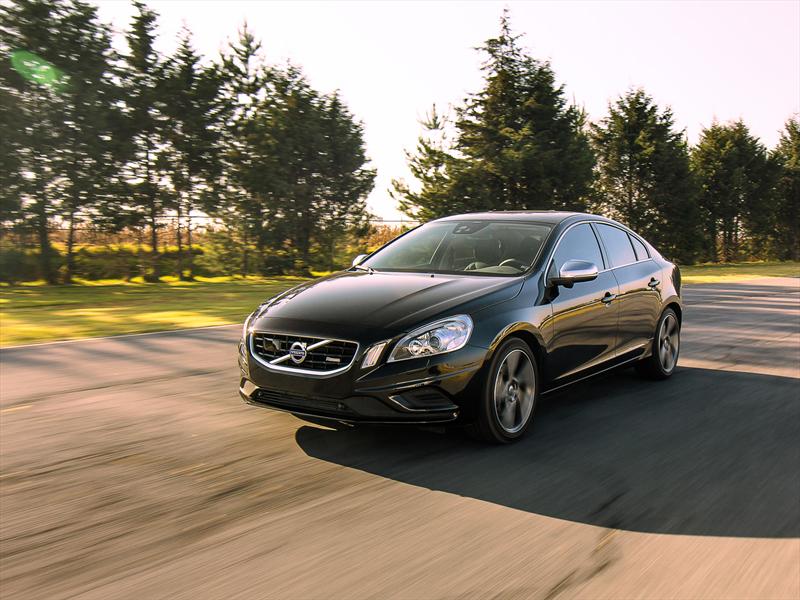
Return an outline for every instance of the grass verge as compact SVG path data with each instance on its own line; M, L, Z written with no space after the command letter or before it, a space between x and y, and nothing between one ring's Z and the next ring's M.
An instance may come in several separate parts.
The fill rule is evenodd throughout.
M262 301L300 282L301 278L277 277L232 280L224 278L192 282L169 281L160 284L126 283L117 281L93 282L84 285L62 286L27 285L0 287L0 347L40 342L228 324L240 322Z
M800 277L800 262L754 262L750 263L706 264L690 266L681 266L682 281L687 284L720 283L745 280L763 277Z
M48 286L35 283L25 285L0 287L0 347L49 341L157 331L238 323L260 302L302 281L295 277L269 278L211 278L190 282L168 279L159 284L113 281L88 281L72 286ZM765 277L800 277L800 262L769 263L681 266L684 284L725 282Z

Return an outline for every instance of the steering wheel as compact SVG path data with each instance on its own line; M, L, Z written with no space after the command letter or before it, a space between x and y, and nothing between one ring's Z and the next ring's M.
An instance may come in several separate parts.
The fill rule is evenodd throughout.
M466 271L475 270L489 266L485 263L480 261L474 261L466 266L464 269Z
M500 267L505 266L510 266L519 270L522 271L526 270L528 267L528 265L521 261L517 259L513 258L509 258L502 261L499 265Z

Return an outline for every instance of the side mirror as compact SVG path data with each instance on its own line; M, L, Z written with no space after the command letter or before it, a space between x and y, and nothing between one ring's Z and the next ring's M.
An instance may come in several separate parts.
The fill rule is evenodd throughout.
M553 285L559 285L568 288L572 288L575 283L595 280L598 275L598 267L593 263L588 261L578 260L567 260L561 267L559 271L558 277L551 278L550 283Z
M368 254L360 254L353 259L352 263L352 267L354 267L360 264L367 258Z

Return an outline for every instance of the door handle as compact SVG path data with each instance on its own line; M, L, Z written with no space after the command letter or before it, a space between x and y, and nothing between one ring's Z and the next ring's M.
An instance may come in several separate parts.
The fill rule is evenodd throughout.
M654 290L659 284L660 286L660 281L658 280L654 277L653 276L647 286Z
M616 294L612 294L611 292L606 292L606 294L602 297L601 301L605 304L607 305L611 303L617 296Z

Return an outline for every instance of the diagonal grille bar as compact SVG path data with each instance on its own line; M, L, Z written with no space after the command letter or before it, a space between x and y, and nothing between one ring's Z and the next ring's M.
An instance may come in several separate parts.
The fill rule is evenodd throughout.
M317 371L321 373L348 368L354 359L358 348L358 343L348 341L263 332L254 332L252 340L252 350L257 357L273 366L278 366L283 369L294 370ZM305 346L306 355L303 361L298 364L291 360L290 349L297 341Z

